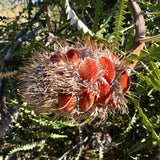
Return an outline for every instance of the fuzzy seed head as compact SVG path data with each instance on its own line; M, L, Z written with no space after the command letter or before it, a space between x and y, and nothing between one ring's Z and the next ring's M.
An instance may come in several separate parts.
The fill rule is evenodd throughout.
M66 117L69 117L69 119L80 120L89 117L96 117L97 115L101 115L101 117L106 117L106 113L112 111L127 111L126 100L124 96L129 89L130 85L130 80L129 75L127 71L128 68L125 63L121 61L116 57L106 48L103 49L98 47L94 41L84 41L84 44L79 44L75 48L66 46L62 48L57 51L51 53L49 57L44 53L43 55L39 53L36 54L32 57L30 65L27 65L22 69L26 72L20 76L22 82L21 92L20 92L23 96L24 101L28 102L28 105L32 107L36 111L40 113L47 114L54 112L58 115Z

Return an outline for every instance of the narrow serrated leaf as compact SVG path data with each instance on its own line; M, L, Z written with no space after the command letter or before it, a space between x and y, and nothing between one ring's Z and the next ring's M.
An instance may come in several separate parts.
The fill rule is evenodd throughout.
M160 147L160 138L157 134L153 128L153 126L150 121L149 121L147 117L143 112L143 111L139 105L139 103L137 101L130 97L131 102L135 104L134 105L135 109L137 109L139 113L139 115L142 119L142 122L145 127L146 125L147 130L152 133L152 137L156 140L159 147Z
M114 24L115 26L113 34L114 36L113 41L114 39L114 48L119 48L120 44L119 42L121 41L123 36L122 31L123 29L124 31L123 24L124 24L123 21L125 19L124 15L126 14L125 7L126 9L126 4L125 6L126 1L124 0L120 0L119 2L118 0L118 4L117 6L118 10L116 12L115 20Z
M150 62L153 72L157 78L159 81L160 79L160 71L157 67L157 66L154 62L150 61Z
M160 49L159 45L155 44L150 48L149 52L151 57L153 58L153 57L157 59L158 61L160 58Z
M23 151L30 150L34 148L39 147L43 145L44 145L45 141L46 140L42 140L42 141L31 144L26 144L28 145L21 146L17 148L15 148L9 152L10 153L6 156L5 160L9 160L13 155L15 153L19 151Z
M52 133L49 137L55 139L63 138L67 138L68 136L67 135L63 135L55 134Z

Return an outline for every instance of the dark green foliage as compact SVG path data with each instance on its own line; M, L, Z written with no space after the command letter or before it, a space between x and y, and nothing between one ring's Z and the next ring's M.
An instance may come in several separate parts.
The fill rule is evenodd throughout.
M25 105L19 95L19 83L15 73L21 74L20 67L24 66L30 57L36 52L45 52L49 53L54 51L54 41L49 41L49 34L59 37L62 39L69 39L75 42L81 39L84 33L82 29L78 30L76 25L71 26L65 11L65 0L59 1L45 0L42 2L38 1L34 2L30 1L27 3L20 4L23 8L13 20L6 16L0 16L0 21L4 23L0 25L0 55L2 60L11 49L9 60L5 62L3 73L1 70L0 78L5 78L5 86L4 99L7 107L16 109L19 113L18 118L13 121L10 126L10 130L0 139L0 155L7 159L11 158L30 159L57 159L72 148L77 145L70 153L67 157L80 157L79 159L89 159L98 157L97 149L93 149L88 141L80 145L80 142L88 136L91 140L90 134L83 129L81 134L77 133L79 124L66 121L62 118L56 119L54 113L49 116L44 116L37 114ZM157 158L159 154L160 144L160 93L160 46L159 39L155 41L146 43L146 47L141 52L139 56L132 54L130 60L139 60L138 64L131 77L132 81L131 92L128 96L129 101L128 105L129 109L129 114L116 114L115 116L109 115L105 123L97 127L98 117L92 123L93 131L98 130L107 130L115 144L104 150L104 159L144 159L148 160ZM91 38L101 42L104 45L113 42L111 48L114 48L119 55L129 49L133 41L134 29L130 27L134 21L131 18L130 11L127 7L127 1L123 0L114 1L104 0L90 0L88 1L80 0L69 1L71 7L75 12L77 16L95 35ZM147 36L155 35L160 33L159 8L160 2L153 0L141 1L137 1L145 14L146 30ZM39 10L44 4L50 6L50 20L51 30L48 29L49 27L46 16L46 12ZM19 39L31 34L28 38L24 39L22 43L18 43ZM38 10L40 11L36 18L34 17ZM84 147L84 151L80 150ZM3 65L0 62L0 67ZM90 35L85 34L86 37ZM7 47L8 41L10 43Z
M143 61L146 63L141 62L142 66L146 71L146 75L143 74L145 73L135 72L139 78L146 82L149 85L153 86L153 89L158 90L160 89L160 75L159 64L158 66L159 62L157 61L159 58L158 59L159 53L160 48L157 44L153 44L150 49L149 51L145 50L142 50L139 56L138 56L134 54L131 55L131 59L134 59Z
M33 150L31 149L38 147L39 147L43 148L44 146L45 141L43 140L40 142L38 142L34 144L28 145L30 144L22 146L14 149L9 152L9 153L5 158L5 160L7 160L12 159L10 158L14 155L13 154L19 151Z
M120 45L120 43L118 42L122 41L122 38L124 27L123 28L125 17L123 16L127 13L126 12L125 10L127 6L126 4L126 0L119 0L117 4L117 8L118 8L116 12L115 13L115 18L114 16L115 20L114 25L115 25L113 35L114 36L113 39L114 40L113 43L114 48L118 48Z

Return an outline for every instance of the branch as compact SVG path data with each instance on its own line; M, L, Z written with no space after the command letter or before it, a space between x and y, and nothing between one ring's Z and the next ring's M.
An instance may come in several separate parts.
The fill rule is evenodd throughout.
M129 5L131 8L134 20L135 26L135 32L136 30L135 34L134 41L130 49L126 54L126 57L130 56L131 52L132 53L139 55L140 54L140 50L143 48L144 44L145 43L140 43L140 40L144 38L145 36L145 23L143 15L141 11L141 9L135 0L128 0ZM130 68L133 69L137 62L138 61L134 61L134 63L132 64L130 64Z
M49 31L52 31L51 23L50 16L50 9L48 5L49 4L44 4L43 6L43 10L46 15L46 21L48 28Z
M15 42L14 48L13 51L16 50L16 49L21 43L25 41L31 37L40 30L41 30L41 27L38 27L38 28L31 32L30 32L27 34L21 37L16 41ZM7 52L7 54L5 56L4 60L7 61L8 61L11 54L11 50L10 48Z
M160 39L160 34L155 36L144 38L139 40L140 43L150 42L151 41Z
M31 21L32 22L28 23L29 24L25 27L27 28L22 29L22 31L17 34L16 37L17 38L18 38L25 34L29 29L32 25L39 21L39 16L41 15L42 11L42 9L39 9L39 10L35 15Z
M141 11L141 9L135 0L128 0L128 2L131 8L134 20L136 33L135 34L134 42L133 45L135 45L134 43L137 43L135 42L139 43L139 40L145 37L145 26L144 17Z
M26 28L22 29L16 36L16 40L12 50L11 49L10 47L9 49L7 48L10 46L11 42L10 40L0 52L4 52L8 49L8 50L5 55L4 59L0 60L0 73L3 74L4 70L5 62L9 60L11 53L11 51L15 51L17 48L17 47L21 45L21 43L25 41L31 37L39 31L41 30L41 27L36 28L34 31L27 33L30 27L31 26L35 23L37 22L39 17L42 12L41 8L35 15L31 22L28 24ZM0 78L0 136L2 136L4 132L8 129L9 121L9 116L6 109L6 111L3 111L5 105L4 98L5 80L4 78Z
M86 137L83 142L79 142L65 153L57 160L62 160L63 159L72 151L78 147L84 144L88 139L88 137Z
M28 24L25 28L21 29L23 30L21 31L15 36L17 40L17 38L19 38L27 33L27 32L32 25L39 21L38 19L42 12L42 9L40 9L35 15L33 19L32 19L30 23L28 23ZM10 46L11 42L10 40L1 51L0 49L0 53L4 52L9 46Z

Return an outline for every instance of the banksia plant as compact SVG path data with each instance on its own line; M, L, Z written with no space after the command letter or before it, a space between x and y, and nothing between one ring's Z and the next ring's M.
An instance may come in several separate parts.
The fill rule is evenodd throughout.
M27 72L19 76L23 83L21 92L25 101L38 113L49 114L54 112L58 116L62 116L77 121L90 117L90 118L94 118L99 115L102 120L104 120L108 114L117 111L127 112L128 108L127 108L125 95L130 87L130 80L129 73L135 64L129 65L128 66L124 60L119 60L119 58L113 54L111 50L98 44L94 41L85 40L73 47L69 47L66 42L62 42L59 48L57 49L49 55L44 53L43 54L37 53L32 56L31 65L27 65L23 70ZM126 54L126 58L132 52L138 54L143 46L138 41L139 36L144 36L144 32L141 32L142 26L137 24L136 29L136 34L133 46L132 46L130 51ZM140 19L143 26L144 21L142 15L138 15L140 11L139 6L135 2L131 1L130 4L133 10L135 22Z
M52 53L48 56L44 54L42 55L38 53L33 56L31 65L24 68L26 72L21 76L21 80L24 82L22 87L23 97L28 103L28 105L33 107L35 111L46 114L54 112L58 115L62 115L76 120L90 116L90 117L94 117L98 115L104 117L112 110L126 111L127 109L126 100L124 96L130 87L130 80L128 72L129 67L122 61L120 61L118 57L114 56L112 52L107 48L102 49L97 46L95 41L84 41L83 43L79 44L75 47L69 47L66 45L58 50Z

